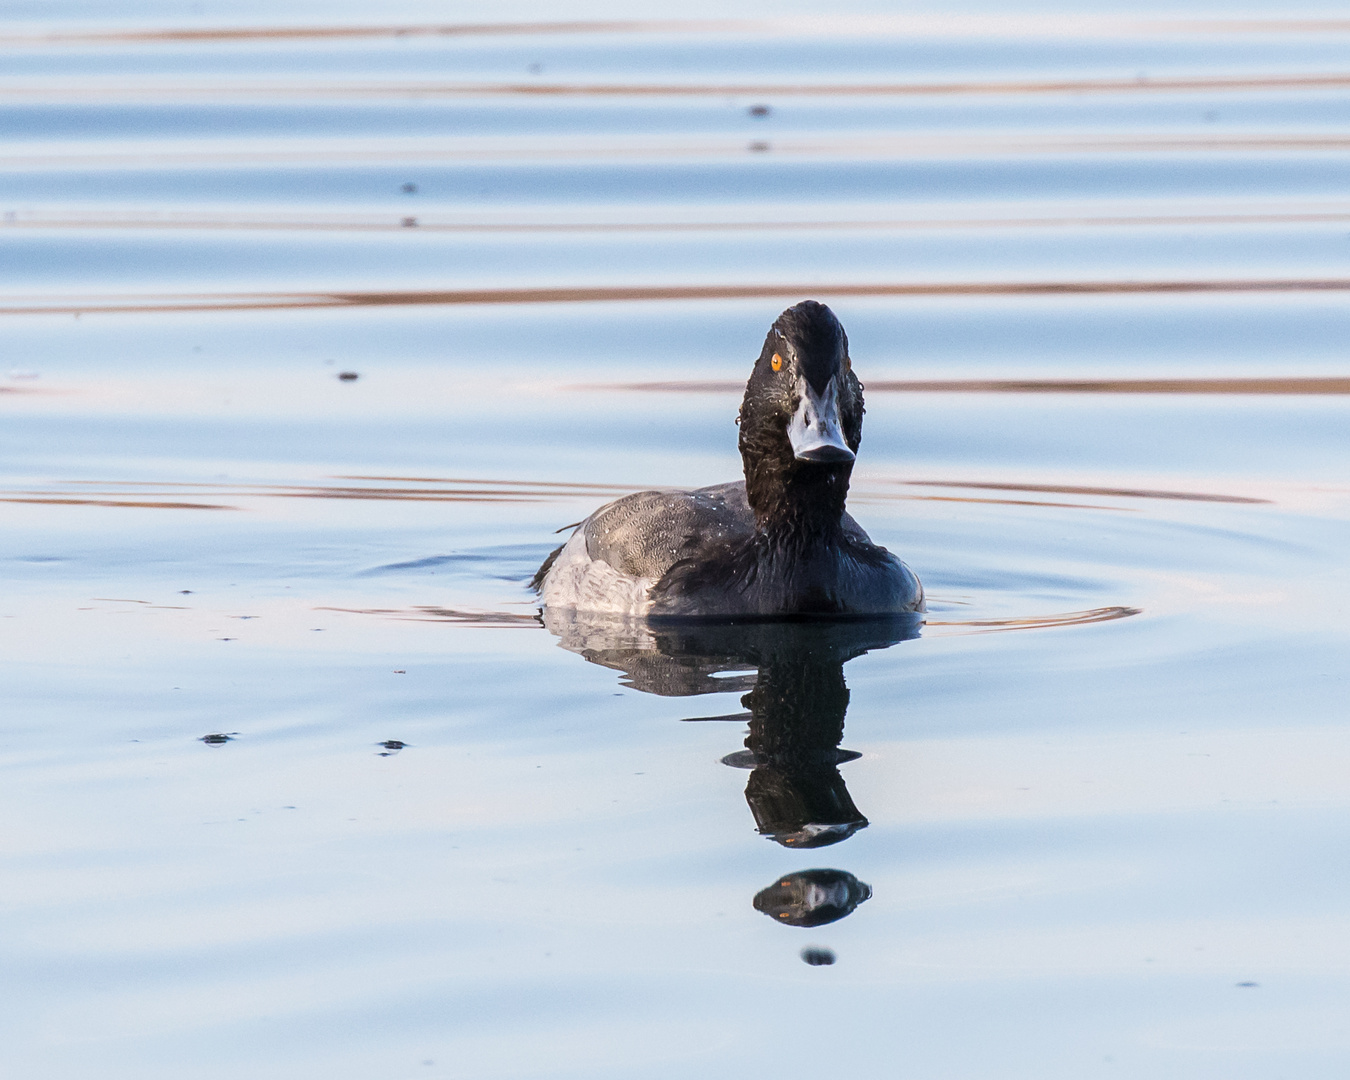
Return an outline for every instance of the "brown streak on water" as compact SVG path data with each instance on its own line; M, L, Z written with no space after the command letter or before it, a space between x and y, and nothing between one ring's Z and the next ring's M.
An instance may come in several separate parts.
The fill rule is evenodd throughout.
M236 507L194 502L147 499L140 491L124 489L135 487L193 495L225 495L248 498L426 502L490 504L530 504L625 493L634 489L630 486L553 482L478 480L447 481L463 487L351 487L347 486L165 482L144 481L134 485L104 481L76 480L64 484L101 488L96 494L78 498L42 490L0 491L0 502L95 506L188 509L240 509Z
M0 315L284 310L335 307L526 304L782 298L812 295L835 297L1026 296L1335 292L1350 291L1350 279L1343 278L1149 281L941 283L816 283L554 287L274 294L187 294L139 299L102 297L85 300L0 303ZM987 381L985 389L1014 389L1020 386L1043 387L1051 383ZM947 383L929 382L893 386L926 389L946 387ZM1167 380L1115 380L1122 387L1131 383L1169 385ZM1097 385L1092 379L1064 383L1065 387ZM1259 382L1263 380L1220 380L1229 383ZM967 387L972 384L952 382L951 387ZM1284 392L1346 392L1292 390ZM1206 380L1176 380L1198 384ZM1256 390L1231 390L1238 394Z
M299 485L202 484L144 481L136 485L143 488L168 488L187 494L226 494L238 497L430 502L501 503L534 503L628 493L636 489L634 485L521 481L489 481L455 480L444 482L473 486L438 488L376 488ZM1124 507L1041 500L910 494L876 488L877 483L918 487L941 487L998 491L1119 497L1241 504L1270 504L1267 499L1231 495L1088 486L941 480L864 480L854 486L854 498L859 502L900 500L1123 511ZM29 490L0 493L0 501L45 504L188 509L240 509L232 506L180 501L147 500L135 491L99 491L103 498L78 498ZM77 479L66 484L120 488L126 485ZM424 483L440 483L429 478L402 478Z
M931 487L953 487L992 490L1097 495L1119 497L1240 504L1270 504L1271 500L1259 498L1217 494L1068 485L1041 485L989 482L907 480L896 482L908 485Z
M26 496L22 497L8 496L0 496L0 503L56 505L91 506L126 508L181 509L210 510L235 510L239 508L225 505L181 502L130 501Z
M87 31L3 36L0 43L14 45L142 44L371 38L610 34L759 34L829 28L836 33L939 33L946 35L1085 37L1113 36L1324 34L1350 33L1350 20L1333 18L1135 19L1118 17L903 16L843 17L829 19L791 18L672 20L572 20L466 23L188 27L119 31Z
M1199 394L1238 395L1350 395L1350 377L1311 377L1144 379L936 380L867 380L864 385L866 392L949 393ZM602 390L670 393L742 393L744 383L713 380L690 380L640 383L602 384L584 384L567 388L586 391Z
M897 500L914 501L949 502L957 503L1058 508L1074 508L1128 512L1130 508L1087 504L1044 501L925 495L915 495L870 491L863 487L854 487L852 493L854 503L881 502Z
M523 83L505 82L459 83L252 84L235 82L216 84L61 86L14 83L0 86L0 95L54 95L79 97L106 94L181 98L195 96L263 96L274 99L301 96L380 97L391 96L663 97L747 97L768 98L980 96L1151 93L1214 93L1282 90L1339 89L1350 87L1350 72L1208 75L1162 77L900 83Z
M532 481L493 479L485 480L458 478L380 476L370 476L358 475L344 476L338 475L334 479L446 484L456 484L482 486L519 487L554 489L582 493L620 491L626 491L631 489L610 484L578 482Z
M573 20L546 22L431 24L397 25L185 28L123 32L59 33L28 37L11 37L0 39L3 43L48 44L131 43L142 44L192 42L295 40L430 36L444 37L473 36L644 33L686 33L751 31L765 28L768 24L762 20L645 21L633 20L592 21Z

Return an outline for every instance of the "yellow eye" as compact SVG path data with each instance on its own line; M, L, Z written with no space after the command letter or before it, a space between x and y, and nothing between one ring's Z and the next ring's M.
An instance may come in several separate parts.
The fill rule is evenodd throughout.
M772 357L771 364L772 369L775 373L781 371L783 364L783 359L778 353L774 353Z

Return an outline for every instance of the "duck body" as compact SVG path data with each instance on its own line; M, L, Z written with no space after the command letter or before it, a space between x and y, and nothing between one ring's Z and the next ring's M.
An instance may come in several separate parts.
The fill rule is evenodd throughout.
M533 582L545 608L645 619L823 618L871 617L923 611L923 590L916 576L894 555L875 544L844 509L853 462L861 437L862 387L851 371L843 329L826 306L807 301L783 312L770 331L749 382L738 419L745 480L692 490L637 492L599 508L541 567Z

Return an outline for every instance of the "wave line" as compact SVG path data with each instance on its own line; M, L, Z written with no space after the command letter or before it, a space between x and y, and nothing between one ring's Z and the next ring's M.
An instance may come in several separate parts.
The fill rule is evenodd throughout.
M0 300L0 315L61 315L275 310L399 306L441 306L756 299L810 296L835 297L911 297L1008 296L1015 297L1120 295L1350 292L1350 278L1289 279L1243 279L1124 281L877 283L787 283L700 285L594 286L255 294L177 294L136 296L36 297ZM1011 391L1044 392L1053 387L1069 392L1079 387L1099 392L1093 380L934 382L895 383L890 389ZM718 383L619 384L628 388L721 389ZM1164 392L1175 380L1109 380L1116 385L1158 386L1158 390L1137 389L1125 392ZM1221 380L1239 385L1251 380Z

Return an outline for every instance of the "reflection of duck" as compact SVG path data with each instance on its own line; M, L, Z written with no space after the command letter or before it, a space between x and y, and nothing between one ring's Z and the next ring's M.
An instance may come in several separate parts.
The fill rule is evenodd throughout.
M840 660L808 649L782 649L760 666L756 685L741 701L750 711L747 750L724 759L725 764L752 769L745 795L760 833L787 847L813 848L839 842L868 824L851 799L837 766L860 755L839 749L849 697Z
M741 691L747 713L721 718L748 721L746 749L723 759L730 766L752 769L745 794L760 833L787 847L808 848L837 843L868 824L850 797L837 766L858 756L840 748L849 696L842 670L845 662L870 650L884 648L918 634L921 618L915 614L887 619L832 622L763 622L744 624L689 622L651 626L546 610L543 619L562 645L595 663L626 672L626 685L665 697Z
M636 689L666 697L743 691L742 704L749 713L701 719L749 721L745 749L723 759L726 764L752 769L745 793L759 832L792 849L818 847L841 841L868 824L850 797L837 766L859 755L839 749L849 697L842 666L853 657L917 636L922 622L918 613L869 620L717 622L690 620L652 623L616 619L564 609L544 609L543 620L564 646L590 661L625 673L624 683ZM786 925L812 927L843 919L871 895L871 888L842 870L815 869L784 876L755 896L754 907ZM808 963L832 963L832 953L803 953Z
M651 617L822 616L893 614L923 610L923 590L917 578L901 561L872 541L844 510L849 480L861 436L863 409L862 386L852 371L845 334L829 307L807 300L783 312L771 327L747 385L738 422L745 480L691 491L639 492L596 510L541 567L534 580L546 608Z
M872 895L871 887L847 872L828 869L815 869L789 874L759 892L753 902L755 908L785 925L809 928L824 925L846 917Z

